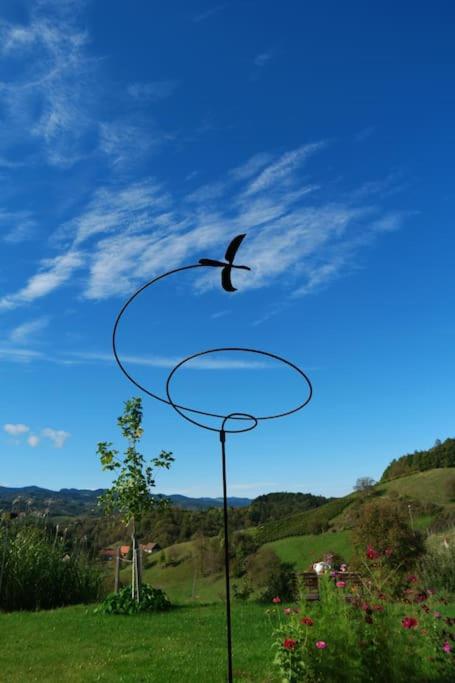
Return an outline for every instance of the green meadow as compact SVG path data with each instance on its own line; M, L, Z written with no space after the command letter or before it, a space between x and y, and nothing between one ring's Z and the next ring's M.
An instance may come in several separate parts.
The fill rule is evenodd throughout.
M216 683L224 681L226 668L225 612L222 604L206 606L173 608L170 612L129 617L95 615L92 606L81 606L36 613L18 612L0 615L1 653L1 669L0 680L11 683L53 683L61 680L74 683L89 683L97 681L111 681L167 683ZM233 604L234 671L236 681L275 681L270 672L272 656L270 644L271 629L263 606L252 604Z

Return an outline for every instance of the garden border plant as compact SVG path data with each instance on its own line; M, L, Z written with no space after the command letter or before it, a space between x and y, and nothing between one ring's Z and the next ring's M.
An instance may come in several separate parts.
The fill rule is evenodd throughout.
M341 683L420 681L446 683L453 680L455 635L454 629L455 619L444 617L442 610L445 600L432 589L423 586L415 575L406 576L406 586L399 597L385 591L388 573L394 572L388 564L393 548L386 554L369 545L364 557L369 566L369 576L362 591L355 587L350 589L341 572L333 572L320 579L320 603L283 607L279 595L273 599L274 607L267 610L273 630L274 664L282 683L300 683L322 681Z

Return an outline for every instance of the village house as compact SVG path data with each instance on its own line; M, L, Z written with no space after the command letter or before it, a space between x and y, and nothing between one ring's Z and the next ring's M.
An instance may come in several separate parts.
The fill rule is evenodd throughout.
M161 549L161 546L157 543L150 542L146 544L141 544L140 547L143 552L147 554L150 554L157 551Z

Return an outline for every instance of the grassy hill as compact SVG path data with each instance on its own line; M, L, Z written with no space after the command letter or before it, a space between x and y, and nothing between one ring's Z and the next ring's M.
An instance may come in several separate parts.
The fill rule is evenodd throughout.
M417 528L426 529L439 517L449 514L455 510L455 505L448 482L455 479L455 468L449 467L420 472L381 483L364 493L353 493L341 498L333 500L315 509L292 515L262 525L252 531L259 543L264 544L288 537L318 534L328 531L341 531L354 527L363 503L376 497L390 497L412 505L413 524Z
M455 500L451 496L447 482L455 478L455 467L445 467L447 468L434 469L416 473L407 476L403 476L378 485L374 488L378 491L389 494L393 491L402 496L407 496L414 499L425 502L433 503L444 506L455 507Z
M341 556L344 560L349 561L352 554L352 548L350 540L350 533L348 530L339 532L328 532L317 535L307 535L291 537L265 544L265 548L271 548L278 556L282 561L294 563L297 570L302 571L308 571L313 563L322 559L327 552L336 553Z
M173 604L181 605L194 604L209 604L222 601L224 593L224 573L218 573L203 577L193 558L194 542L190 541L173 545L165 550L168 555L172 554L173 563L165 565L161 563L161 553L144 558L144 572L143 577L145 582L162 589L167 593ZM121 571L121 580L123 584L127 584L131 576L131 569L129 565ZM114 568L112 564L112 571L109 583L113 587L113 576Z

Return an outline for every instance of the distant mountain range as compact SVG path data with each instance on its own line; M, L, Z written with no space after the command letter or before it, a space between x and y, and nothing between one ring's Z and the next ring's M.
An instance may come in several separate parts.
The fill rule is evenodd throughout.
M36 486L16 487L0 487L0 510L9 511L13 509L17 511L36 510L41 512L47 510L51 516L69 515L70 516L96 514L100 513L97 503L98 497L103 493L105 489L88 490L84 489L66 488L55 491ZM191 510L202 510L212 508L220 508L223 504L222 498L211 498L207 497L193 498L177 494L165 496L176 507ZM238 508L250 505L252 499L231 497L228 498L229 506Z

